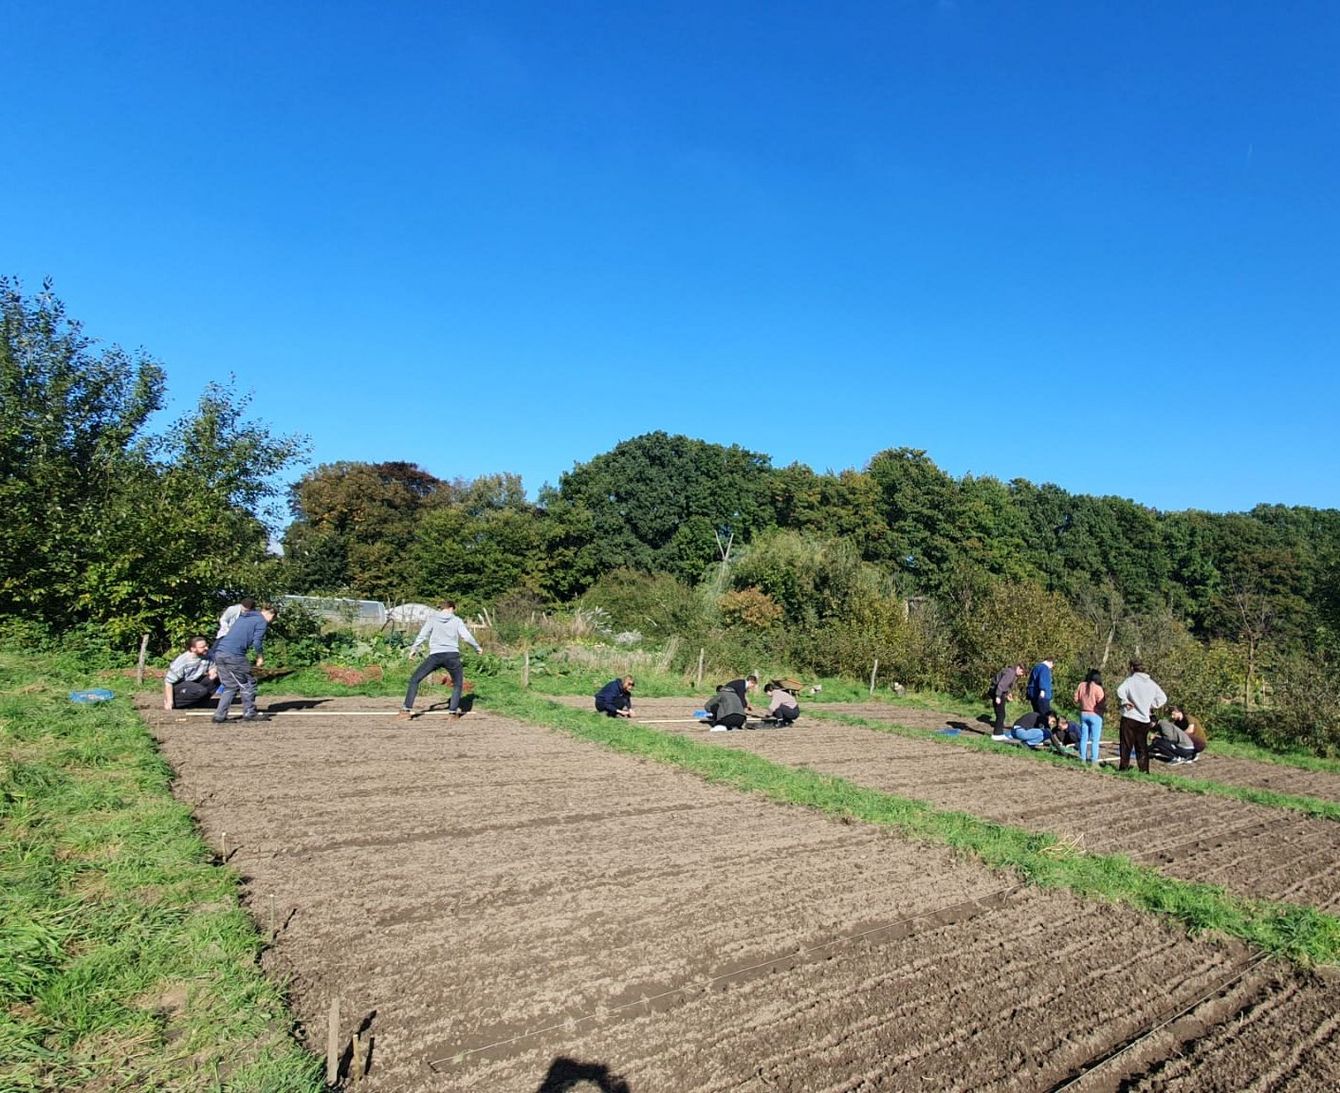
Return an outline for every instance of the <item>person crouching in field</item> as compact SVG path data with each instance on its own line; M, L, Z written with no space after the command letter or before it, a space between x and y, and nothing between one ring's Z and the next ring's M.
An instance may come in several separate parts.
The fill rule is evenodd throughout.
M1050 741L1058 725L1059 719L1056 713L1050 711L1046 713L1031 712L1020 717L1011 728L1008 737L1017 740L1031 748L1040 748Z
M1170 763L1186 763L1195 761L1197 754L1192 737L1170 719L1161 719L1157 722L1149 744L1149 751L1151 758Z
M751 711L752 707L749 701L749 692L757 687L759 678L756 673L752 673L745 677L730 681L722 686L728 687L736 693L744 711Z
M194 636L189 641L184 652L173 660L164 678L163 707L165 711L192 706L210 696L214 689L217 671L209 654L209 640L203 636Z
M434 671L444 667L454 683L448 709L449 716L459 717L464 678L459 646L462 640L471 645L477 654L482 655L482 648L469 629L455 614L455 602L448 600L442 603L440 610L424 622L419 633L407 652L407 657L412 659L420 647L427 641L429 654L411 676L402 708L396 715L396 719L407 720L413 717L418 688L424 679Z
M242 719L246 721L268 720L268 716L256 710L256 695L257 687L252 665L247 658L248 648L256 653L255 668L263 667L263 639L269 624L275 618L276 610L267 604L256 611L244 611L224 636L215 644L214 661L220 685L218 706L213 717L214 723L224 723L228 718L228 711L235 693L240 693L243 710Z
M728 683L718 687L716 694L705 703L705 708L709 716L710 731L725 731L742 729L746 720L746 708L736 688Z
M1192 719L1179 706L1171 705L1169 708L1168 719L1188 736L1198 757L1206 748L1208 741L1207 735L1203 727Z
M798 703L793 693L782 686L781 682L770 682L764 689L769 698L768 720L780 727L788 727L796 721L800 714Z
M594 695L595 711L603 713L610 717L620 717L629 718L633 717L632 702L632 692L635 686L635 680L630 675L612 680Z

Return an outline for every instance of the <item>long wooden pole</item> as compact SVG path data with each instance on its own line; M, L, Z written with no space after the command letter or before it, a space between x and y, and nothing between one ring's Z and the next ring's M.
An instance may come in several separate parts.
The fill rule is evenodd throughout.
M876 658L873 665L870 680L869 692L872 697L874 693L876 685L876 680L879 662L877 658Z
M143 633L139 650L136 675L137 685L142 685L144 681L144 676L147 648L149 637L149 633Z
M695 687L701 689L704 667L704 663L705 649L701 647L698 661Z
M340 1000L337 996L332 998L328 1018L328 1028L326 1062L326 1082L328 1086L333 1088L337 1083L339 1075L339 1058Z

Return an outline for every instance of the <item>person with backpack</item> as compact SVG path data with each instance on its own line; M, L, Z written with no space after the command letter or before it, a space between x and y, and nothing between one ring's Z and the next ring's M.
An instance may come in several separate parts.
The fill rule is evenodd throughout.
M1033 666L1026 688L1025 696L1030 702L1034 713L1045 715L1051 712L1053 694L1052 671L1054 667L1054 659L1049 655Z
M1074 693L1074 700L1080 711L1080 728L1079 757L1082 763L1089 764L1096 768L1099 763L1099 747L1107 705L1107 697L1102 685L1101 673L1096 669L1090 671Z
M1006 709L1014 685L1026 672L1021 662L1004 668L996 674L988 690L988 694L992 703L995 735L1003 735L1005 731Z

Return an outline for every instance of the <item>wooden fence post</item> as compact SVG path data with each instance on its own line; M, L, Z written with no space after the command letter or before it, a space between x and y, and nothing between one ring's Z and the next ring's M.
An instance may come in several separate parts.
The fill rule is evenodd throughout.
M871 697L875 691L878 666L879 662L877 658L876 658L873 665L870 680L870 684L869 691Z
M338 996L332 998L329 1012L326 1061L326 1082L328 1086L333 1088L337 1083L339 1075L339 1037L340 1021L339 1016L340 1000Z
M142 685L144 681L144 676L147 646L149 639L149 633L143 633L141 641L139 651L136 674L137 685Z
M701 648L698 660L695 686L696 690L701 688L703 675L705 649Z
M524 689L528 689L530 680L530 658L528 649L523 655L522 677L521 684Z

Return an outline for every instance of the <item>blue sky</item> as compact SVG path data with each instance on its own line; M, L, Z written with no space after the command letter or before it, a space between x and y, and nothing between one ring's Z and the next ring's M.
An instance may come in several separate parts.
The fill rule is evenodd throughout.
M35 289L45 275L92 334L162 359L179 409L209 380L234 375L272 426L311 435L315 461L407 459L445 478L513 470L531 490L625 438L662 428L836 471L896 445L923 448L947 471L1046 481L1168 508L1244 509L1259 501L1340 506L1340 378L1340 12L1331 4L881 2L877 3L6 4L0 74L6 118L0 154L0 269Z

